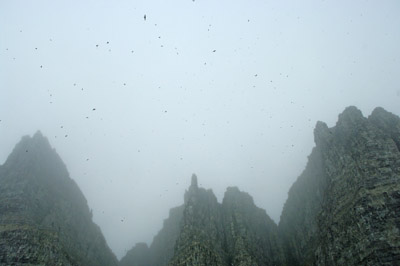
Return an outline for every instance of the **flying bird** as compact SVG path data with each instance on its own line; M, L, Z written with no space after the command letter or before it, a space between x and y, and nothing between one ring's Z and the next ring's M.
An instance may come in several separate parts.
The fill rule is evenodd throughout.
M145 13L144 17L144 21L146 21L147 17Z

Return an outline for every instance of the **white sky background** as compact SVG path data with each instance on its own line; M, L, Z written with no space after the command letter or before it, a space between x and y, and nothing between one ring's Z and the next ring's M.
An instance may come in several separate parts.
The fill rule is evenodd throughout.
M138 241L149 243L160 228L170 208L181 204L192 173L196 173L202 186L213 190L221 202L226 186L236 186L252 195L257 205L263 208L277 223L291 185L302 171L313 146L313 128L318 119L333 127L339 114L346 106L355 105L367 116L377 105L400 115L400 1L234 1L189 0L161 1L28 1L1 0L0 6L0 163L4 162L21 136L40 130L57 150L85 195L94 214L94 221L99 224L110 246L119 258Z

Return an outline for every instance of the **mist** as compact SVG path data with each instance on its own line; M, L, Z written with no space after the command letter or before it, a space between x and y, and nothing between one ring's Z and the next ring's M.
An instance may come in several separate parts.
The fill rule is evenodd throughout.
M180 205L193 173L198 176L199 186L212 189L220 202L227 186L236 186L252 195L257 206L264 208L273 221L278 222L289 189L304 168L314 143L313 130L317 121L323 121L332 127L345 106L356 105L367 117L377 105L400 115L400 22L398 1L247 1L176 0L169 1L0 1L0 164L4 163L14 146L23 135L32 135L39 129L55 148L87 199L95 221L100 227L111 249L120 258L137 242L151 243L153 237L161 228L170 208Z

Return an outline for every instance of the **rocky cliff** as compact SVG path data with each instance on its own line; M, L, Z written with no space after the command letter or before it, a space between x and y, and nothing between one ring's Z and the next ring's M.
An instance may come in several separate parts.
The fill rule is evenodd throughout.
M108 247L99 227L92 222L92 216L84 196L76 184L70 177L65 166L55 151L50 145L47 139L39 131L32 138L27 136L22 138L6 161L0 168L0 265L19 265L23 264L36 265L118 265L118 261Z
M120 261L120 266L129 266L133 265L138 266L160 266L167 265L173 256L174 254L175 243L179 236L181 223L183 214L184 206L181 206L170 209L169 213L169 217L164 220L163 227L158 234L154 238L149 248L146 243L138 243L130 250L127 253Z
M191 185L184 195L184 204L174 216L172 212L160 233L155 237L150 249L149 259L144 263L134 256L141 247L135 246L121 261L121 265L225 265L254 265L284 265L285 261L279 240L277 226L268 216L265 211L255 206L252 197L235 187L227 188L222 204L218 202L212 191L198 187L197 177L193 174ZM163 253L168 254L169 260L159 260L155 263L151 258L157 255L152 246L160 246L160 239L165 243L173 243L174 249ZM174 227L173 234L165 235L162 231Z
M149 259L145 265L236 265L244 266L257 265L400 265L400 118L379 107L366 119L356 107L348 107L339 117L337 124L330 129L324 122L318 122L314 131L316 145L311 152L305 169L290 189L278 226L269 218L265 211L255 206L251 197L235 188L227 188L222 204L218 203L212 191L197 187L197 177L192 176L192 183L184 197L183 215L174 220L175 230L170 242L175 246L173 254L169 249L170 261L165 260L160 264L153 264ZM127 265L140 265L132 260ZM155 237L152 245L157 241Z
M229 265L283 265L286 263L278 236L277 226L267 214L265 210L259 208L255 205L251 196L244 192L240 192L238 188L234 187L229 187L226 192L223 199L222 206L224 213L224 228L226 232L227 253L230 255Z
M331 128L319 121L315 129L315 147L310 156L306 169L289 191L289 196L282 213L279 228L280 234L284 242L285 253L290 265L398 265L400 261L400 156L399 148L400 136L400 118L379 107L366 119L356 107L348 107L339 117L337 124Z
M197 177L193 174L191 185L184 196L185 206L183 213L180 235L176 242L174 256L168 265L226 265L228 259L228 255L224 246L225 233L223 225L223 216L222 209L215 196L211 190L207 190L198 187L197 181Z
M278 226L269 218L266 212L255 205L251 196L235 187L228 188L220 204L211 190L198 187L197 177L193 174L191 184L184 196L184 205L172 209L162 228L149 247L144 243L138 243L118 264L122 266L209 265L221 266L304 265L400 265L400 118L380 108L376 108L367 119L356 107L348 107L340 116L335 126L330 129L324 122L318 122L314 131L315 145L310 155L305 169L290 189ZM0 265L118 265L117 260L108 247L100 230L93 222L86 200L76 184L70 177L64 164L45 138L38 132L32 137L24 137L0 168Z

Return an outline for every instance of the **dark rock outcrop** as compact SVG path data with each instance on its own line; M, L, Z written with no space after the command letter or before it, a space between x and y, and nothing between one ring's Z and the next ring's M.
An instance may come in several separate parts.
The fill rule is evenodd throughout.
M193 174L191 185L186 193L184 197L185 203L185 208L184 208L180 234L175 246L175 253L169 265L226 265L228 258L223 246L225 235L223 224L223 216L222 209L215 196L211 190L206 190L197 186L197 177Z
M277 226L268 216L265 211L255 206L251 196L234 188L227 188L222 204L218 202L212 191L197 187L197 177L193 174L191 185L184 195L184 206L179 207L179 212L173 216L172 211L169 218L164 223L164 227L154 239L150 249L150 255L146 265L239 265L244 266L249 265L284 265L284 257L279 243ZM157 255L156 250L151 247L162 246L160 242L165 243L173 243L174 250L165 252L171 260L152 260L151 258ZM134 259L131 255L138 247L134 247L121 261L121 265L139 265L139 261ZM173 234L160 236L167 228L174 228Z
M119 265L122 266L129 266L133 265L138 266L148 266L152 265L150 261L151 259L151 255L149 251L149 248L146 243L137 243L134 248L131 249L120 261Z
M121 266L143 265L154 266L160 266L167 265L169 261L170 261L174 254L175 243L179 236L180 232L180 227L182 219L184 207L183 205L178 207L172 208L169 212L169 217L164 220L163 227L154 238L149 248L148 249L146 244L140 243L136 245L130 250L127 253L120 261Z
M164 220L163 228L160 231L154 238L152 243L150 246L150 262L152 266L158 266L167 265L169 261L170 261L174 254L175 244L179 236L180 232L180 227L182 219L184 207L183 205L178 207L173 208L169 211L169 215L168 219Z
M400 265L400 118L379 107L366 119L356 107L348 107L340 116L335 126L330 129L324 122L318 122L314 131L315 146L310 155L305 169L290 189L278 227L268 216L265 211L255 206L251 196L235 187L228 187L221 204L212 192L198 186L197 177L193 174L191 184L184 196L184 204L170 210L169 216L149 247L144 243L138 243L118 264L122 266L211 265L219 266L308 265ZM64 164L45 138L38 132L31 138L25 136L0 168L0 265L118 265L117 260L108 247L100 230L93 222L86 200L76 184L70 177Z
M340 115L336 127L330 128L320 121L315 130L315 138L316 146L311 154L306 169L289 191L289 196L282 213L279 229L284 244L286 256L290 265L398 265L400 258L400 156L399 147L400 119L380 108L375 109L369 118L365 118L357 108L349 107Z
M222 204L222 208L224 212L224 226L226 239L227 251L229 255L229 261L228 265L284 265L285 261L281 245L278 239L278 230L277 226L271 218L266 214L265 210L257 207L254 203L252 198L248 193L240 192L238 188L234 187L229 187L225 193Z
M16 146L4 164L0 168L0 265L19 265L23 264L36 265L117 265L118 262L108 246L98 226L92 222L92 215L85 198L76 184L70 177L65 166L46 138L38 131L32 138L27 136L22 138L21 142Z
M180 225L179 237L175 239L175 251L169 265L358 265L400 265L400 118L380 108L376 108L368 118L363 117L361 111L354 107L348 107L339 117L336 126L329 128L324 122L318 122L314 131L316 145L309 156L306 168L290 189L278 227L267 215L264 210L257 208L248 194L241 192L236 188L227 188L222 204L218 203L212 191L197 187L197 177L192 176L192 183L185 195L183 215Z

